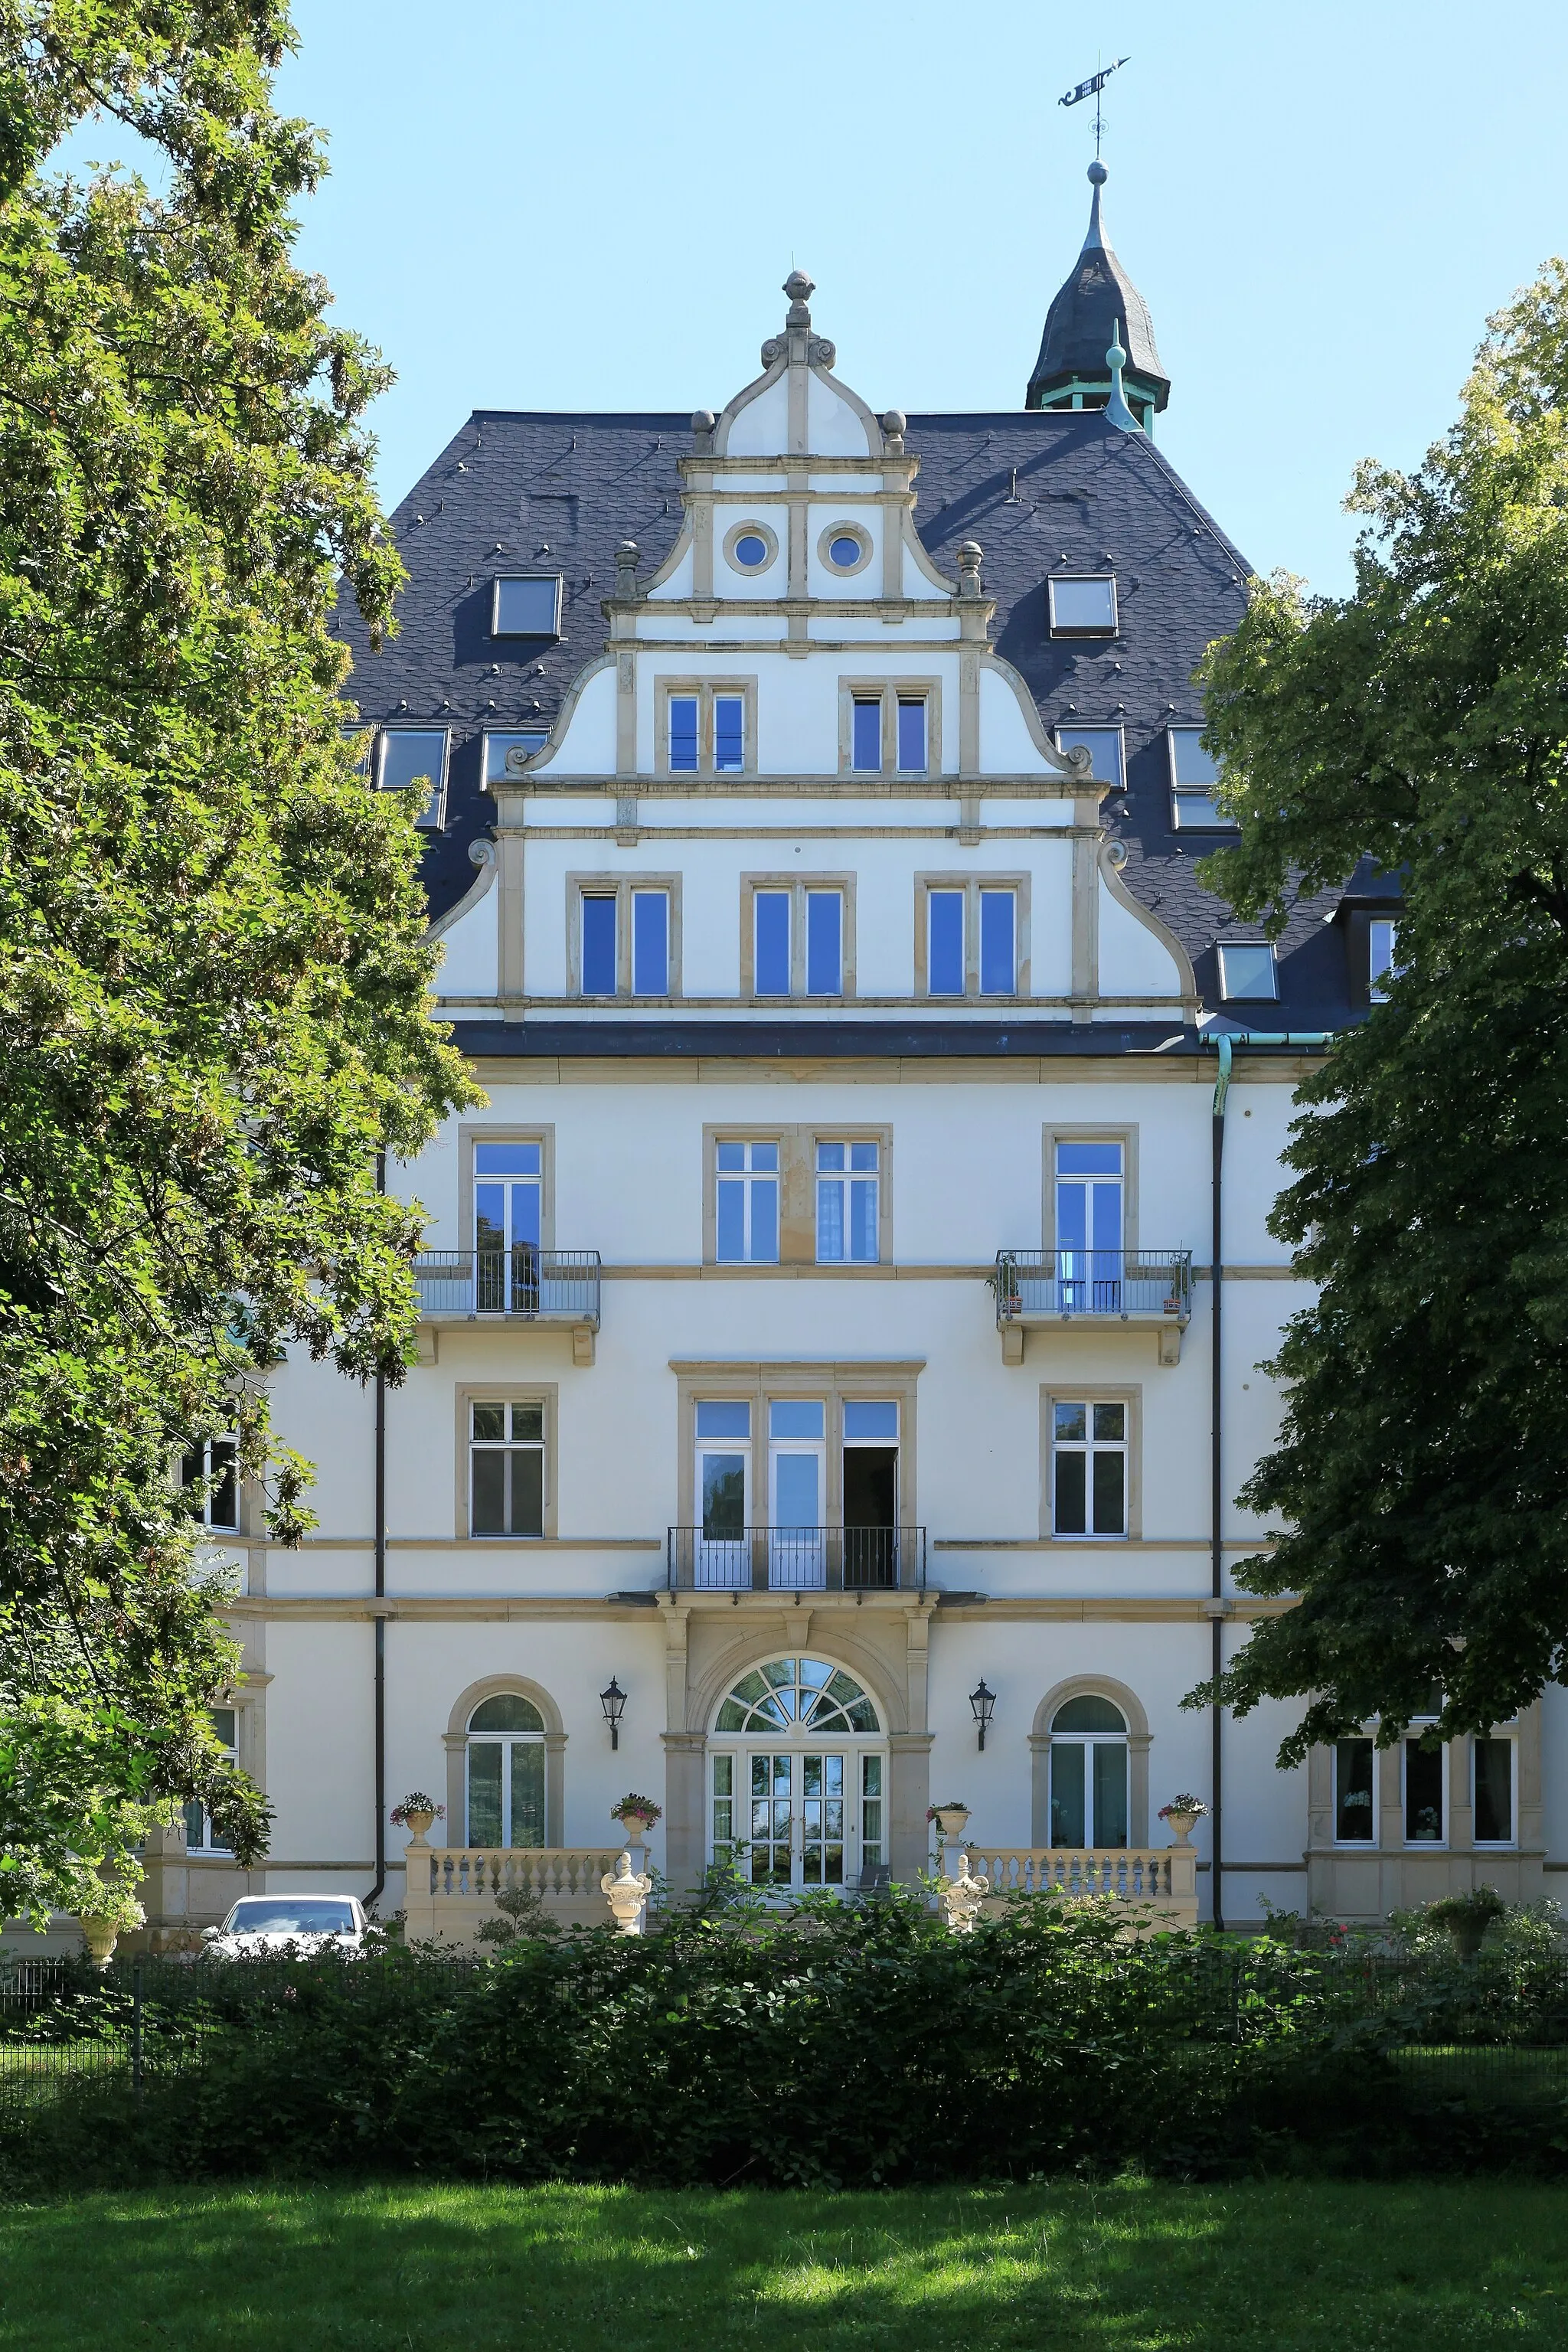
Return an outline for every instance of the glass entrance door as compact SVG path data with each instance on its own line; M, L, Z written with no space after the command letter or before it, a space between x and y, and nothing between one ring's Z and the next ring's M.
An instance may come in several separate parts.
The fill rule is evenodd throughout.
M1057 1146L1056 1200L1059 1309L1065 1313L1118 1314L1121 1307L1123 1224L1123 1148L1120 1142L1061 1143Z
M773 1586L798 1590L826 1585L824 1489L826 1463L826 1407L821 1400L774 1400L769 1406L769 1580Z
M538 1310L542 1198L542 1146L523 1143L487 1144L475 1145L475 1308L479 1313L534 1313Z
M756 1751L713 1759L715 1852L735 1851L749 1882L756 1887L784 1890L844 1885L854 1877L847 1865L852 1827L848 1811L848 1766L842 1751Z

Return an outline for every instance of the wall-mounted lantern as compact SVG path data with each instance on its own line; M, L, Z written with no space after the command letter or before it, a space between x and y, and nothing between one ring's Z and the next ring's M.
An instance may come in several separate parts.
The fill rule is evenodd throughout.
M978 1748L984 1752L987 1727L991 1720L995 1702L995 1696L982 1678L975 1690L970 1694L970 1706L978 1728Z
M611 1731L612 1749L618 1749L618 1730L627 1696L620 1688L616 1680L613 1676L610 1685L600 1695L604 1717Z

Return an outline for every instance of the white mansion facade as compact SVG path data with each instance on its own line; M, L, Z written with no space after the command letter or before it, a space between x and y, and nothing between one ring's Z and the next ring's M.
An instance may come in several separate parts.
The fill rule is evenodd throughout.
M429 831L441 1005L489 1097L390 1181L427 1213L418 1364L381 1397L300 1360L277 1376L277 1426L316 1463L318 1528L297 1551L270 1547L250 1496L214 1497L247 1669L219 1722L276 1809L273 1855L248 1875L208 1845L197 1814L148 1854L151 1925L167 1937L215 1918L245 1887L348 1892L465 1935L483 1913L473 1854L517 1854L568 1894L620 1843L609 1808L630 1790L663 1806L650 1856L678 1889L731 1854L759 1885L870 1889L928 1866L931 1800L966 1801L974 1845L1015 1875L1136 1874L1170 1843L1158 1808L1198 1794L1196 1916L1245 1927L1269 1904L1361 1916L1480 1878L1526 1896L1556 1890L1568 1835L1544 1832L1542 1776L1562 1771L1558 1701L1435 1757L1350 1741L1289 1775L1274 1767L1284 1709L1236 1721L1181 1705L1268 1608L1235 1590L1231 1570L1265 1534L1232 1500L1278 1422L1266 1361L1303 1291L1265 1225L1301 1071L1375 983L1393 915L1372 898L1319 902L1274 953L1191 879L1213 824L1191 665L1239 609L1245 567L1110 387L1057 388L1012 419L875 415L838 377L796 277L758 380L677 435L671 420L475 418L396 519L414 583L395 673L355 666L375 784L417 792ZM411 1880L391 1807L418 1788L446 1806ZM1118 296L1097 194L1088 259Z

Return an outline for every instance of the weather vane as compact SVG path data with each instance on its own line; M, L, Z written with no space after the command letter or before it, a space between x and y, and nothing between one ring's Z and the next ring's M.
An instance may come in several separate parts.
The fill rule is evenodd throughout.
M1110 75L1130 60L1127 56L1098 68L1095 74L1082 81L1061 97L1058 102L1063 108L1069 108L1092 96L1096 98L1096 113L1094 120L1097 161L1100 155L1103 124L1100 94Z

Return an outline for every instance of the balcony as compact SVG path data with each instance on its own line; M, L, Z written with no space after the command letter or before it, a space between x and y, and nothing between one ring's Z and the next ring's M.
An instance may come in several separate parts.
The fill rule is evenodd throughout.
M574 1360L592 1364L601 1317L601 1259L597 1251L552 1251L520 1243L510 1249L424 1250L416 1257L413 1271L419 1297L422 1325L491 1320L566 1327L572 1331ZM436 1353L432 1333L429 1360Z
M721 1533L698 1527L670 1527L666 1538L668 1591L861 1593L876 1591L924 1591L926 1578L926 1531L923 1526L752 1527Z
M1005 1363L1022 1363L1026 1328L1103 1329L1117 1325L1155 1332L1159 1362L1172 1365L1179 1360L1181 1334L1191 1318L1192 1266L1189 1250L1064 1248L1057 1250L1006 1249L999 1252L992 1276Z

